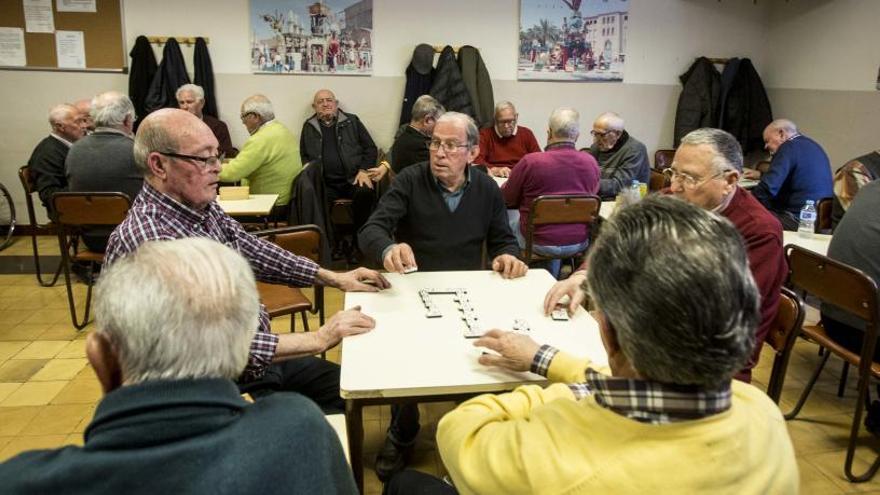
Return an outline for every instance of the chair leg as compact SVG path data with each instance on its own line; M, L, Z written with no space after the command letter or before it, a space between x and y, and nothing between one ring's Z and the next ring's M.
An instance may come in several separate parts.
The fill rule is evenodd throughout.
M45 287L50 287L56 284L61 274L63 260L59 262L59 264L51 280L47 282L48 281L43 280L43 275L41 269L39 258L37 235L32 231L31 237L35 270L39 285Z
M849 367L849 363L844 360L841 375L839 382L837 396L843 398L846 386Z
M810 380L807 384L798 401L794 408L791 412L784 414L784 418L787 420L794 419L800 411L807 399L821 372L830 356L830 352L825 352L823 357L819 364L815 369L813 374Z
M860 429L862 415L865 409L864 405L867 395L869 384L869 379L861 375L858 386L859 392L848 445L844 469L847 479L854 483L860 483L872 479L880 467L880 454L875 458L871 466L863 473L859 475L854 474L852 470L854 461L854 456Z
M77 330L81 330L88 325L93 284L91 279L93 275L94 263L90 263L88 272L89 280L87 283L87 291L84 312L81 322L77 317L76 305L73 294L73 290L70 273L69 264L66 260L63 264L69 307L73 325Z

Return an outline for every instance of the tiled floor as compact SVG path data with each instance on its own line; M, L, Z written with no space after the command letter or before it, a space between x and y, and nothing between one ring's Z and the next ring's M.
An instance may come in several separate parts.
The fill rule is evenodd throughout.
M84 353L84 332L76 333L70 322L63 282L52 288L38 287L34 275L0 275L0 462L24 450L82 443L82 434L102 393ZM798 419L788 423L797 454L803 494L880 493L880 477L866 484L851 484L843 477L843 463L855 399L855 381L851 376L844 399L838 398L836 393L841 363L834 357ZM418 440L413 466L429 473L444 474L444 469L434 447L433 438L437 420L454 404L442 403L421 406L423 427ZM781 406L785 411L792 407L800 386L806 381L819 358L814 345L800 340L792 357ZM381 446L389 418L388 407L372 407L365 410L365 464L370 469L376 452ZM863 430L866 445L857 452L857 470L862 470L880 449L880 443ZM772 356L767 348L755 373L755 385L764 388L769 377ZM21 238L0 256L31 254L29 239ZM326 299L327 313L332 314L342 307L341 292L329 290ZM367 493L381 493L381 486L371 469L365 475ZM57 245L53 238L42 238L40 246L48 254L57 254ZM289 332L289 318L274 321L276 331ZM329 359L338 362L338 348L327 354ZM81 302L84 287L78 285L77 292ZM309 324L316 329L318 320L312 318Z

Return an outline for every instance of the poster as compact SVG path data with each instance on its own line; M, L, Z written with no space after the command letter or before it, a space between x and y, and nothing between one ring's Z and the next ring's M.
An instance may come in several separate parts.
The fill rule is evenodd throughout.
M97 11L96 6L96 0L56 0L56 10L59 12L89 12L93 13Z
M86 65L84 43L84 33L81 31L64 31L60 30L55 33L57 60L57 64L59 68L85 69Z
M518 80L569 81L589 82L594 81L623 81L629 13L629 0L521 0L519 45Z
M55 29L52 9L51 0L22 0L25 20L26 31L30 33L53 33Z
M304 74L311 73L346 75L368 75L372 73L373 61L373 25L372 0L250 0L251 37L250 50L252 73Z
M24 32L22 28L10 27L0 27L0 66L25 66L26 62L24 38Z

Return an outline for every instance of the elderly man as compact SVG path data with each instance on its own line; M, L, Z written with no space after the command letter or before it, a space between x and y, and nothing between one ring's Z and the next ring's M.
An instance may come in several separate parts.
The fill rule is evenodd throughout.
M647 184L650 180L650 165L645 145L630 135L625 129L625 122L617 113L607 112L598 116L594 122L591 132L593 143L589 151L597 160L601 169L600 189L599 193L602 199L614 199L620 191L629 187L633 180Z
M360 241L366 255L381 264L390 272L402 273L417 269L428 271L481 269L483 242L492 261L492 268L506 278L515 278L526 274L527 266L516 258L518 248L508 226L504 204L498 186L483 171L476 171L469 165L478 153L478 130L470 116L455 112L447 112L437 120L429 146L430 161L408 167L396 176L390 190L382 197L376 210L359 233ZM419 429L419 413L416 405L394 406L387 440L376 461L376 473L383 482L405 466Z
M88 98L78 100L73 104L79 112L79 121L84 130L84 134L89 134L95 130L95 124L91 115L92 99Z
M104 265L109 266L147 241L195 237L207 237L234 248L248 260L257 279L265 282L299 286L318 284L349 290L378 290L389 286L383 276L363 268L339 274L323 269L306 258L295 256L271 243L247 234L238 222L226 215L215 201L221 165L217 155L217 141L208 127L192 114L178 109L162 109L148 115L140 125L134 149L136 162L145 177L144 187L125 220L111 235ZM250 360L239 380L242 390L261 396L276 390L295 390L309 396L325 409L338 411L345 407L338 392L339 366L312 356L338 344L343 337L373 329L374 321L356 309L339 312L315 333L271 334L268 315L261 306L258 330L251 343Z
M277 394L255 405L244 400L232 381L244 368L258 313L258 296L250 265L231 249L208 239L193 238L166 242L150 242L103 274L96 287L96 329L87 336L86 353L105 394L85 432L85 446L26 452L0 465L4 493L83 493L106 494L131 493L357 493L338 438L317 407L309 399L294 393ZM283 457L285 468L272 471L270 483L264 470L253 467L275 465ZM310 445L309 455L290 455L290 445Z
M579 136L579 113L572 108L561 107L554 110L550 117L547 132L547 146L545 151L526 155L512 171L507 182L501 188L507 208L518 209L518 215L511 215L511 229L516 236L520 247L524 249L526 244L525 236L533 200L541 195L575 194L596 194L599 187L599 170L597 162L591 155L577 151L575 144ZM537 254L554 257L548 266L554 277L558 277L561 264L560 258L572 256L586 249L589 232L583 225L544 225L535 227L534 238L534 250Z
M238 151L232 144L228 128L224 122L213 116L204 114L203 109L205 104L204 91L202 87L194 84L185 84L176 90L176 99L180 109L188 111L205 122L214 134L219 144L219 150L221 154L228 158L233 158L237 155Z
M125 193L133 202L140 191L143 183L143 177L134 162L133 151L133 127L135 116L133 104L126 94L114 91L98 94L92 101L91 114L95 124L95 131L75 143L71 148L65 162L66 172L70 191L92 192L96 191ZM83 240L90 250L98 252L105 252L110 229L92 229L89 233L83 236Z
M833 182L830 163L827 155L820 145L813 140L799 133L795 123L786 119L777 119L766 127L763 134L766 149L771 153L772 158L769 170L761 177L759 184L751 191L755 198L759 201L779 219L784 229L793 231L798 229L800 211L808 199L817 202L824 197L833 197ZM754 173L750 173L749 177L754 177Z
M79 120L79 112L74 106L67 104L61 104L53 107L49 112L48 119L50 126L50 135L44 138L34 149L28 161L29 171L33 185L50 217L53 217L51 198L55 192L65 191L68 186L65 170L65 161L71 146L83 136L84 132Z
M444 107L434 98L429 95L421 95L412 106L411 120L409 124L405 126L395 140L391 150L391 167L397 173L401 172L405 167L429 160L428 146L436 121L445 111Z
M251 194L279 194L275 204L281 210L290 202L291 186L295 177L303 169L297 151L295 137L282 123L276 120L271 102L268 98L262 95L254 95L245 99L241 106L241 119L250 136L236 157L224 165L219 177L221 181L232 182L247 179ZM285 211L276 211L275 218L287 218Z
M373 183L385 172L378 169L385 166L376 167L378 151L368 131L356 115L339 110L338 101L333 93L326 89L321 89L314 95L312 107L315 113L304 122L300 139L300 154L303 165L315 160L320 160L322 164L327 200L331 205L336 199L352 199L353 221L355 230L359 229L369 217L375 205L376 196Z
M518 115L513 104L508 101L502 101L495 105L494 126L481 129L479 139L479 153L474 163L486 166L491 176L506 177L525 154L541 151L540 147L532 131L526 127L517 125Z
M506 394L481 396L465 402L440 420L437 432L438 450L457 489L463 493L693 493L798 493L799 479L796 460L784 419L776 405L760 389L731 379L747 360L753 345L754 328L759 319L759 294L749 270L740 235L727 220L676 198L654 196L621 211L605 226L590 255L590 269L586 284L597 309L596 318L610 366L610 376L588 361L537 343L525 335L493 330L474 343L501 355L483 354L479 363L521 372L530 371L547 377L553 384L546 388L529 384ZM391 482L387 493L418 493L413 484L428 476L409 471ZM450 488L435 493L454 493Z

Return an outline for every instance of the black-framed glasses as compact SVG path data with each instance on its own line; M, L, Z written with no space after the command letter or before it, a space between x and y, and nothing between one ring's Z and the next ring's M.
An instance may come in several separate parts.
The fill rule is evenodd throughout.
M450 153L454 152L459 148L467 148L470 146L466 144L459 144L455 142L451 141L443 142L439 140L431 140L427 145L428 149L432 151L436 151L442 148L446 153Z
M612 130L601 131L591 130L590 133L593 137L603 138L608 135L618 131Z
M676 171L672 168L667 168L662 173L669 179L670 183L680 182L686 189L694 189L709 181L723 176L727 171L723 171L702 179L693 176L685 173Z
M162 155L189 161L196 164L203 170L220 165L225 157L225 154L221 154L216 156L211 156L205 157L181 154L173 152L157 151Z

